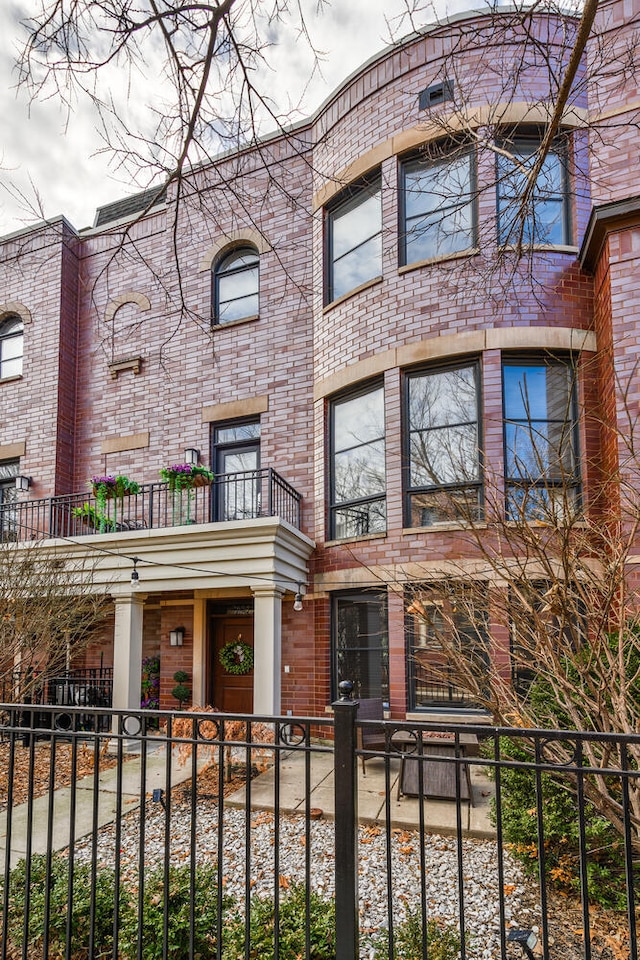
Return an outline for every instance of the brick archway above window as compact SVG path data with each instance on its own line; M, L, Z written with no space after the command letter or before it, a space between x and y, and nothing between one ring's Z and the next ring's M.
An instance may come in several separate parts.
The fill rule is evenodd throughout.
M260 255L270 251L270 245L259 231L252 229L246 229L227 233L221 237L203 256L198 268L199 272L210 271L222 252L235 246L252 245Z
M150 301L146 295L133 291L127 291L110 301L105 310L104 319L105 322L111 322L119 308L126 304L137 304L141 311L148 311L151 307Z
M32 322L32 316L30 311L23 303L16 301L7 301L9 302L0 303L0 322L10 316L18 316L24 324Z

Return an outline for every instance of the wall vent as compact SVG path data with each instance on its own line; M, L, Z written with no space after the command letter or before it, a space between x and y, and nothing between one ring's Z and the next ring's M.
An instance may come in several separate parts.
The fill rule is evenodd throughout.
M445 79L430 86L419 93L419 110L424 110L446 101L453 100L454 84L452 80Z

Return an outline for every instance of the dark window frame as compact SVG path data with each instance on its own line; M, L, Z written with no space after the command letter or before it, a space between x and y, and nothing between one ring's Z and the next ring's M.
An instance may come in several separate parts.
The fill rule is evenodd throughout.
M447 581L448 590L444 594L444 599L438 596L438 583L426 581L421 584L412 584L404 590L404 621L407 709L411 713L430 713L447 709L484 714L484 709L461 688L456 687L453 677L450 682L435 675L433 686L441 686L442 693L419 702L417 687L420 681L418 675L420 666L416 657L416 651L420 649L429 650L429 642L423 645L417 642L416 616L411 609L417 599L420 603L421 591L432 594L432 601L426 604L426 608L436 608L448 604L451 609L451 596L455 596L455 590L451 592L451 582ZM489 613L488 604L482 612L483 622L480 630L474 630L481 649L487 672L487 679L490 679L491 661ZM437 639L432 636L431 641L433 652L437 654ZM460 590L466 589L464 583L458 583ZM449 616L453 612L449 608Z
M458 491L477 490L477 520L481 517L484 507L484 461L482 453L483 437L482 394L482 376L481 357L459 358L455 361L403 371L403 427L402 431L403 463L404 525L412 528L412 498L421 494L433 494L442 491L447 496ZM429 485L413 486L411 482L412 459L411 454L411 437L413 432L411 428L410 393L410 384L412 380L427 376L433 376L469 367L474 370L476 401L477 460L478 478L474 483L464 481L448 484L433 483ZM426 523L416 525L415 530L422 526L432 526L433 524ZM446 429L442 426L429 428L435 430ZM446 521L435 520L435 524ZM456 426L451 424L446 427Z
M9 314L0 321L0 380L5 379L9 379L22 376L23 371L24 351L24 320L17 314ZM4 356L4 344L9 341L19 340L21 341L22 351L19 356L6 358ZM20 368L19 372L10 373L4 374L4 365L20 359Z
M438 152L433 156L425 156L425 149L417 153L413 152L403 157L398 165L398 262L400 267L459 256L465 253L471 253L477 249L479 240L478 192L477 179L477 154L472 144L456 144L449 141L440 141L429 146L429 150ZM418 164L434 166L457 160L465 156L469 162L469 201L463 204L453 202L439 213L444 216L464 207L471 207L471 244L449 252L436 252L429 256L409 260L407 254L407 238L411 232L407 229L407 205L406 201L407 181L407 172Z
M222 253L215 263L212 274L213 326L225 326L229 324L258 318L260 310L260 253L252 243L243 243L227 249ZM254 270L257 269L257 280L255 293L245 294L223 302L230 303L234 300L241 301L250 297L257 296L258 310L229 320L221 320L220 297L220 280L226 278L240 277ZM229 264L242 255L251 255L256 260L250 264L243 264L237 267L229 266L225 267L225 264Z
M327 426L329 439L328 450L329 458L328 481L328 536L330 540L349 540L372 535L384 535L387 531L387 486L386 463L386 398L384 380L378 379L360 385L356 388L332 397L328 403ZM383 398L383 418L384 432L382 438L384 444L385 458L384 495L374 494L364 497L360 497L353 500L336 502L335 495L335 456L337 452L335 446L335 420L336 408L345 402L364 396L381 389ZM337 536L335 516L338 511L377 502L384 501L385 523L384 530L366 532Z
M543 354L539 353L529 353L503 354L501 364L502 405L503 457L503 473L505 489L505 516L507 520L526 521L535 521L536 517L523 515L521 510L517 516L510 515L509 496L510 489L524 491L525 501L530 490L561 490L568 489L573 491L573 514L579 513L582 505L582 478L579 434L580 430L578 394L578 368L577 357L571 354ZM564 476L555 481L550 475L534 480L508 476L509 452L507 437L507 424L532 423L570 423L569 441L573 452L573 483L567 484ZM569 382L570 392L568 409L571 421L567 419L515 418L507 418L504 368L519 366L540 367L544 368L563 367L572 373Z
M380 270L350 289L335 294L334 270L337 260L333 257L334 236L334 225L336 217L347 214L378 193L380 200L380 227L378 231L360 243L349 249L337 259L340 260L379 235L382 241L382 181L381 170L378 168L349 186L327 204L324 211L324 304L328 305L357 289L364 283L374 280L382 274L382 253L380 259Z
M374 589L366 590L339 591L333 594L331 600L331 691L332 701L339 697L338 685L345 678L354 682L354 698L362 698L381 697L385 706L389 707L389 636L388 595L386 590ZM381 658L380 669L381 684L379 693L367 688L363 694L358 685L359 677L343 677L339 675L339 653L338 636L339 620L338 609L341 602L360 603L378 603L380 608L380 618L383 628L380 645ZM362 645L356 649L366 652L377 650L375 645Z
M519 698L527 700L529 689L536 679L538 674L537 664L532 657L526 656L536 644L530 639L528 647L522 642L523 626L528 616L517 599L514 587L509 587L508 611L509 643L509 660L512 686ZM576 651L588 637L588 620L586 607L580 597L576 597L577 619L572 622L568 622L561 628L556 616L552 618L549 629L554 630L558 643L562 634L562 644L569 650ZM538 581L527 581L519 585L520 591L529 592L532 605L545 605L547 592L553 587L552 582L542 580Z
M525 232L522 241L525 246L553 247L571 245L572 237L572 218L570 188L571 184L570 155L568 132L558 134L551 145L547 155L554 155L558 157L561 174L561 198L554 201L562 203L562 239L560 243L535 236L533 240L528 240ZM498 247L508 247L516 242L517 238L513 236L513 226L509 228L506 237L503 237L501 202L502 175L500 164L506 160L497 153L495 163L496 189L496 226ZM512 138L498 138L497 144L517 154L517 144L526 146L539 145L544 131L526 130L516 132ZM530 209L534 211L534 227L535 225L535 190Z
M235 486L235 495L245 501L248 494L255 507L255 517L259 516L261 496L261 447L262 435L260 418L253 416L213 422L211 426L211 462L215 476L211 489L212 495L212 518L217 521L229 519L226 515L226 505L229 494L229 484L224 478L233 475L221 469L220 458L225 452L238 453L257 451L256 468L248 473L256 473L256 478L237 479ZM244 426L258 426L258 433L256 437L241 437L236 440L220 440L217 432Z
M17 522L17 497L16 478L20 471L20 463L18 459L0 461L0 541L12 541L16 540Z

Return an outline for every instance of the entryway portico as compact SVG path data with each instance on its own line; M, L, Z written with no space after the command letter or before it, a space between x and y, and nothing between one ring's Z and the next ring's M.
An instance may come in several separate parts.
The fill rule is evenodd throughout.
M311 540L284 520L267 516L246 521L231 521L155 530L141 530L92 537L92 576L95 589L111 594L115 608L113 651L114 676L113 706L120 710L139 709L146 605L192 607L192 628L191 699L194 704L205 705L210 688L211 658L209 644L208 606L213 600L235 598L253 610L253 713L279 715L281 704L282 603L289 596L292 600L300 584L308 583L308 562L315 545ZM64 543L64 549L76 560L81 557L84 545ZM133 558L140 578L132 584Z

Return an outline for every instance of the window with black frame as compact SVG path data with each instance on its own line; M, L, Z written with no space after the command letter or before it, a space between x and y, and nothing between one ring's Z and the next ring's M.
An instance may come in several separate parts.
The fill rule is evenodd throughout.
M541 141L539 137L518 137L512 140L501 141L497 159L497 195L498 239L499 245L563 245L569 243L570 230L567 161L565 145L561 142L554 143L546 154L533 188L525 200L525 194L530 174L538 159Z
M385 413L383 384L379 385L333 401L330 408L330 452L331 459L330 482L330 537L335 539L352 538L386 531Z
M259 313L259 256L257 250L250 246L243 246L233 250L221 259L215 267L213 276L214 294L214 323L221 324L257 317Z
M325 302L330 303L370 280L382 275L382 223L381 182L379 173L351 187L327 208L325 218L326 267Z
M214 465L215 477L213 488L214 501L213 510L215 519L222 521L255 519L261 515L262 498L260 464L260 422L243 420L218 424L213 427L213 440L212 461Z
M401 236L400 263L406 265L473 249L476 243L475 208L474 200L475 180L474 154L468 149L454 151L451 144L430 146L420 157L405 161L401 167Z
M478 412L479 406L479 367L475 361L456 366L413 373L406 377L407 411L406 452L406 523L410 526L428 526L438 522L476 520L481 512L481 485Z
M16 503L17 499L16 478L19 472L19 461L5 461L0 464L0 541L15 541L17 537L17 522Z
M451 708L478 709L479 702L486 691L485 685L489 675L488 624L486 590L481 585L476 589L450 582L443 584L414 584L405 591L405 619L409 710L428 709L445 705Z
M359 699L380 698L388 706L389 698L389 668L387 598L384 592L363 592L335 596L333 600L333 646L334 650L333 697L337 696L339 682L350 679L354 684L354 697Z
M0 324L0 380L22 375L23 363L24 326L21 317L12 315L5 318Z
M527 699L532 684L551 664L553 671L557 669L557 654L565 649L568 655L581 646L587 634L585 605L579 590L570 582L559 579L553 582L545 581L524 581L509 587L510 652L512 684L519 697Z
M544 358L504 360L503 366L504 448L506 508L507 519L553 523L574 515L579 505L580 480L577 446L576 370L571 360Z

